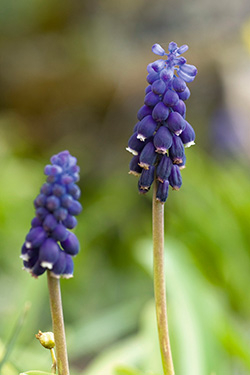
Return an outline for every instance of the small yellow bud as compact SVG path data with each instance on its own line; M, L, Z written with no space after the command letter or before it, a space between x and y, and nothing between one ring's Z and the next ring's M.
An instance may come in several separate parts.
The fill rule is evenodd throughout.
M40 342L42 346L48 349L50 349L54 348L55 344L54 339L54 334L51 332L44 332L44 333L39 330L38 334L35 335L35 336Z

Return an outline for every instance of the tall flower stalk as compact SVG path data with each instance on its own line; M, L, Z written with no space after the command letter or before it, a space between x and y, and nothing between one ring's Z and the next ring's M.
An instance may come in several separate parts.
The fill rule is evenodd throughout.
M31 222L31 228L23 244L21 257L23 260L24 269L31 273L35 279L47 271L47 275L53 330L54 333L58 375L69 375L69 369L63 315L60 286L60 277L67 278L73 277L73 268L74 270L73 258L79 251L79 242L75 234L67 229L73 229L77 224L77 219L74 217L81 212L82 207L78 200L80 197L80 190L76 183L79 179L79 169L76 158L70 155L69 151L64 151L51 157L51 165L47 165L44 170L47 179L40 189L40 193L33 202L36 210L36 215Z
M168 198L169 185L175 190L179 190L182 184L182 179L180 171L184 168L186 163L185 148L194 144L195 133L192 127L186 120L186 108L185 101L190 97L190 91L186 84L193 81L197 73L196 67L186 63L186 59L180 55L188 50L187 44L180 47L174 42L170 42L168 48L168 53L158 44L153 45L152 52L163 57L148 65L147 69L148 73L147 78L148 85L145 91L144 105L139 110L137 114L138 121L134 127L134 131L128 142L127 150L133 154L129 173L139 177L138 189L141 194L146 194L153 183L154 187L152 211L153 235L154 281L154 289L158 332L164 375L174 375L174 368L172 358L168 328L166 295L165 288L164 253L164 204Z

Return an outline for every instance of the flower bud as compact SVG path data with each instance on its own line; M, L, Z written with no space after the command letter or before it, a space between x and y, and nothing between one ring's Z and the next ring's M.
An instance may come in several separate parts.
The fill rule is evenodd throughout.
M55 347L54 334L51 332L44 332L44 333L39 330L38 334L37 334L34 336L38 339L42 346L48 349L51 349Z

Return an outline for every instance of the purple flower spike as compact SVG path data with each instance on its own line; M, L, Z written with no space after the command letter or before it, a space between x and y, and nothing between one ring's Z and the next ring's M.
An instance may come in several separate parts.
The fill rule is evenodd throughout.
M194 144L195 134L193 128L186 120L186 106L185 102L190 96L190 90L186 84L193 81L197 73L197 69L194 65L188 64L186 59L181 55L188 50L188 46L184 44L179 48L175 42L170 42L168 46L168 51L158 44L154 44L152 48L152 52L162 57L147 65L147 79L148 85L145 90L145 94L144 105L138 110L137 117L139 121L134 127L133 135L131 136L127 150L133 153L134 155L130 163L130 169L129 173L139 177L138 186L140 194L146 194L150 189L151 185L155 179L157 183L157 194L156 199L163 204L167 200L169 183L175 191L180 188L182 183L180 170L185 168L186 160L184 148Z
M46 166L44 171L48 181L40 188L40 193L34 201L34 205L36 210L36 216L31 223L32 227L26 237L22 250L21 258L23 259L24 269L28 270L35 278L41 275L47 270L50 270L53 277L73 277L73 266L72 255L76 255L79 251L79 243L77 237L66 229L73 229L77 223L75 216L81 212L82 207L78 200L81 194L80 190L76 183L79 179L79 169L76 158L70 155L69 151L64 151L51 157L51 165ZM141 142L137 139L137 134L133 137L145 147L145 143Z

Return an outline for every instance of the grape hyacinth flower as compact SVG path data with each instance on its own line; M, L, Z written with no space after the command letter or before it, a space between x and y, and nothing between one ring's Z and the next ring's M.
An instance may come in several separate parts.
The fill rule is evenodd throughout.
M186 159L185 148L194 144L195 136L194 128L186 121L186 106L185 101L190 97L190 91L187 84L193 81L197 73L196 67L188 64L182 54L188 50L188 45L177 46L176 42L170 42L168 48L168 53L158 44L153 45L152 52L159 56L159 59L148 65L147 69L148 73L147 78L148 85L145 91L144 105L138 110L137 117L138 121L134 128L133 134L129 140L127 150L133 154L129 173L139 177L138 184L138 189L141 194L145 194L149 191L152 184L154 185L152 213L153 218L152 222L153 228L154 289L158 332L164 375L174 375L174 371L168 330L164 266L164 204L167 199L170 185L173 190L179 190L182 184L181 170L185 167Z
M36 210L36 215L31 224L31 228L26 237L22 250L21 258L23 259L24 269L30 272L34 277L38 277L47 270L51 270L51 275L56 278L69 278L73 276L73 264L72 257L76 255L79 251L79 243L77 237L67 229L73 229L77 223L75 216L81 212L82 207L78 200L80 197L80 190L76 183L79 179L79 169L76 158L70 155L69 151L63 151L51 158L51 165L47 165L44 170L47 180L42 186L39 194L34 201L34 205Z
M178 179L181 180L181 174L177 172L176 168L182 169L186 166L184 160L186 160L184 147L188 147L194 144L195 134L193 127L186 120L186 108L185 101L190 97L190 91L186 84L193 81L197 73L196 67L187 63L185 58L181 55L188 50L188 45L183 45L179 48L176 43L171 42L168 47L168 53L158 44L153 44L152 51L161 58L148 65L147 69L148 73L147 78L148 85L145 91L145 97L143 106L138 110L137 117L138 121L134 129L134 133L130 138L127 149L130 152L135 156L130 163L130 174L138 175L151 166L156 167L157 193L157 200L164 204L168 195L168 188L169 184L174 190L178 190L181 185L181 181L173 186L173 177L178 175ZM165 154L171 159L173 171L163 180L159 177L161 174L160 166L161 156ZM139 192L145 193L150 190L150 186L146 188L139 183L146 178L142 178L139 182L138 186Z
M47 177L46 181L42 186L38 195L34 201L36 215L31 222L31 228L25 239L21 253L21 258L23 259L24 269L28 271L36 278L47 271L47 276L54 337L57 358L53 365L54 367L53 371L56 372L55 365L58 370L58 375L69 375L69 370L67 350L63 316L60 285L60 277L69 278L73 276L73 270L74 266L72 258L79 252L79 242L75 234L68 230L75 228L77 224L76 216L81 212L82 206L78 201L80 197L80 190L76 183L79 179L79 169L76 158L70 155L69 151L63 151L51 157L51 164L45 167L44 172Z

